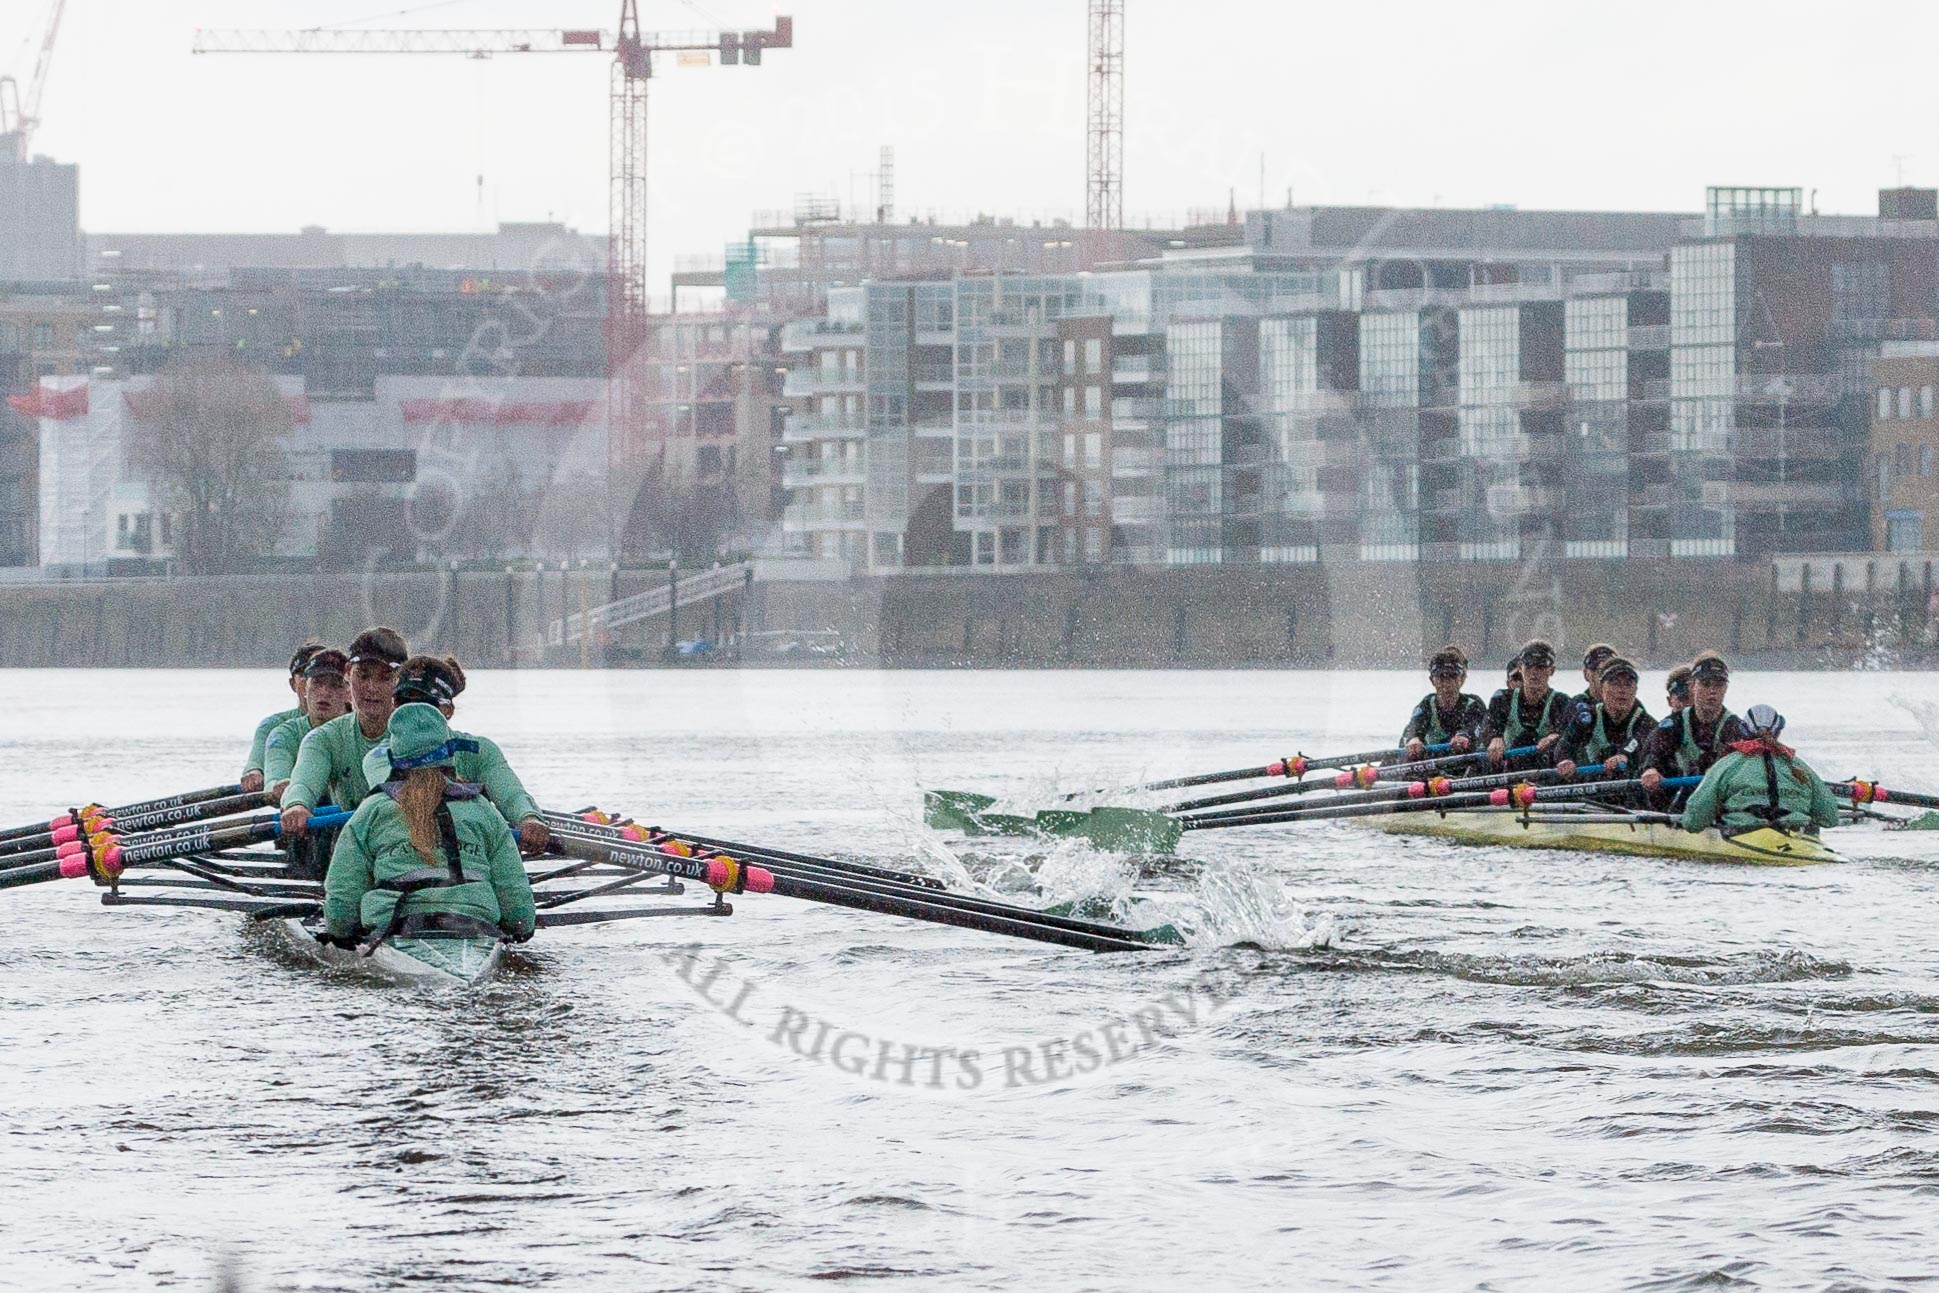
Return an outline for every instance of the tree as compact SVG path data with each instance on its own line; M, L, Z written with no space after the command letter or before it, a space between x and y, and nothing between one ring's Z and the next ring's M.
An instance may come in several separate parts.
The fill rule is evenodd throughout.
M188 574L229 573L251 559L271 554L281 527L288 486L281 453L294 421L289 405L268 374L221 356L191 356L169 365L148 393L130 402L132 419L128 443L131 466L147 480L158 505L177 518L176 554L181 569Z

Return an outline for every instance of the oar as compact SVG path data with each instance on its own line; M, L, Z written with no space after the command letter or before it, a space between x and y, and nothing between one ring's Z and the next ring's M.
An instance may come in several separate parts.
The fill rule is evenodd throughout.
M1187 776L1152 782L1128 788L1130 792L1154 791L1269 777L1302 778L1307 771L1334 768L1383 760L1405 752L1403 747L1328 756L1289 756L1258 767ZM1085 791L1061 796L1065 801L1085 797ZM1446 743L1427 747L1438 752L1450 749ZM1107 789L1087 793L1113 793Z
M1171 805L1157 811L1169 813L1186 813L1227 804L1300 795L1321 790L1367 788L1379 782L1403 780L1420 774L1490 759L1484 749L1435 759L1379 767L1371 763L1339 773L1334 777L1212 796ZM1527 756L1539 753L1539 747L1531 746L1505 751L1503 758Z
M1939 808L1939 796L1899 790L1889 790L1877 783L1854 779L1848 782L1835 784L1828 787L1835 796L1848 799L1858 804L1879 803L1887 802L1927 808Z
M742 856L756 857L765 861L808 865L832 872L864 876L927 888L943 889L942 883L934 878L913 873L893 871L841 860L795 853L679 832L679 838ZM628 819L617 819L606 813L569 814L543 810L541 816L549 826L569 828L611 840L639 842L647 830Z
M268 804L268 797L261 792L247 793L133 812L90 808L77 810L82 815L78 821L71 818L62 826L30 836L18 836L0 843L0 858L72 842L112 828L126 833L184 822L211 819L250 811Z
M1456 779L1437 777L1384 786L1370 786L1366 789L1342 794L1323 802L1318 806L1330 807L1355 803L1374 803L1405 799L1438 798L1467 792L1489 790L1525 782L1535 783L1558 779L1560 775L1554 768L1516 772L1503 772ZM1186 823L1209 821L1234 821L1246 818L1302 811L1299 807L1263 806L1190 814L1183 819Z
M1118 930L1110 935L1087 933L1045 920L1026 920L945 906L939 903L796 876L778 874L722 854L682 856L641 845L629 845L569 836L560 841L569 855L628 868L700 881L720 892L774 893L779 895L1097 951L1149 950L1151 945L1133 938L1134 931Z
M175 859L186 855L251 844L278 838L281 833L280 818L274 814L247 821L217 826L201 825L188 829L119 836L108 833L87 842L60 846L57 855L0 871L0 890L50 880L92 875L99 884L109 884L130 866ZM310 821L319 830L349 821L350 811L338 809L320 811Z
M57 830L66 825L80 824L84 814L93 813L121 817L243 794L240 784L228 784L195 791L185 792L115 808L103 809L93 803L82 809L73 809L44 823L35 823L0 831L0 842Z
M1146 930L1136 930L924 886L919 886L865 876L830 873L805 863L781 861L765 866L777 877L792 876L809 881L839 885L846 889L905 898L909 901L997 917L1026 921L1101 937L1126 938L1153 944L1176 944L1184 941L1174 928L1168 925ZM730 857L728 851L708 846L693 837L647 828L638 844L675 856ZM569 826L561 826L556 833L564 840L576 838L619 846L627 842L591 835ZM738 849L730 855L745 865L746 857L760 854L758 848L750 854Z
M1479 807L1508 807L1522 810L1538 802L1562 802L1633 790L1643 785L1637 778L1539 787L1524 780L1513 786L1416 798L1360 797L1349 803L1322 804L1282 810L1230 815L1214 814L1182 821L1184 830L1214 829L1410 812L1440 812ZM1701 777L1664 778L1658 785L1674 789L1700 784Z

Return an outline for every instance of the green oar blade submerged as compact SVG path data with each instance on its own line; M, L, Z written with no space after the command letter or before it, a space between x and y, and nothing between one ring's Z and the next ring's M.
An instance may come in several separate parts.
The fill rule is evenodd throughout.
M994 798L970 792L926 791L925 796L925 823L933 829L954 830L972 837L1004 836L1057 839L1083 839L1105 851L1166 854L1173 851L1184 830L1178 820L1161 812L1117 807L1104 807L1086 811L1046 810L1030 815L990 812Z
M986 810L994 806L996 801L993 797L970 792L943 790L924 791L925 824L932 829L945 830L961 830L971 834L995 833L982 829L982 817Z

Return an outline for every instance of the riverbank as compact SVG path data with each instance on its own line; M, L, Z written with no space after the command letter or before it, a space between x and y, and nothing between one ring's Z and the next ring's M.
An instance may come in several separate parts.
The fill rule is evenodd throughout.
M1489 667L1529 637L1546 636L1566 653L1598 639L1616 643L1648 667L1665 667L1706 646L1768 668L1924 667L1933 663L1935 623L1928 571L1886 572L1864 589L1784 587L1769 563L1559 561L1417 565L1366 563L1245 567L1085 568L1030 574L923 573L844 580L763 577L714 600L679 608L671 629L664 615L616 630L597 642L552 644L553 621L665 582L653 571L428 572L0 585L0 667L255 666L284 659L292 643L312 636L341 642L369 623L393 623L420 646L498 667L567 667L659 663L670 639L738 644L743 667L842 664L913 668L1172 668L1253 667L1411 668L1442 641L1460 642Z

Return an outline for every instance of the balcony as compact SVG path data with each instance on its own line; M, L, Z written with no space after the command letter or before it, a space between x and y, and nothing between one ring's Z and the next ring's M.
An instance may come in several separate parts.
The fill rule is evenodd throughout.
M867 428L862 418L836 415L794 414L787 419L783 434L783 442L795 443L834 438L860 438L866 435Z
M830 504L797 504L785 508L782 520L784 530L795 531L822 529L860 529L866 526L865 506L860 502Z
M1155 369L1149 356L1140 356L1133 358L1120 358L1114 362L1111 373L1111 381L1115 384L1140 385L1162 380L1162 373Z
M1558 506L1560 499L1558 491L1547 487L1513 484L1488 485L1486 492L1486 509L1491 516L1512 516L1551 511Z
M805 367L790 369L784 379L783 392L784 396L804 396L822 393L843 392L860 393L864 388L864 378L859 370L846 370L830 372Z
M1813 507L1839 507L1849 501L1851 488L1842 482L1808 481L1769 482L1705 481L1702 487L1702 501L1707 506L1729 505L1745 511L1774 511L1780 508Z
M817 461L810 459L798 463L790 462L783 470L783 487L791 489L823 485L860 485L866 482L865 466L858 460Z
M785 352L805 352L813 347L837 344L852 347L858 342L864 331L862 324L821 319L793 321L783 326L781 334L781 349Z
M1736 391L1739 399L1746 402L1795 406L1803 404L1825 405L1838 403L1844 385L1838 374L1760 374L1744 373L1737 376Z
M1567 383L1559 381L1521 381L1514 386L1513 401L1517 408L1525 410L1538 410L1559 408L1566 402L1568 394Z

